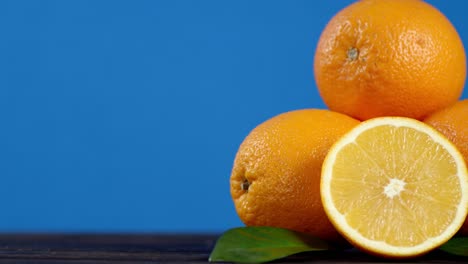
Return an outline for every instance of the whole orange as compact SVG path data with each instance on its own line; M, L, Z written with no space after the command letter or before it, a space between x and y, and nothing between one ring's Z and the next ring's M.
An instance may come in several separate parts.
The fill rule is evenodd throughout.
M434 113L425 119L424 122L430 125L443 134L450 140L451 140L463 156L466 163L468 164L468 98L457 102L449 107L440 110ZM464 235L468 235L468 218L460 230L460 233Z
M443 14L431 5L420 0L364 0L353 3L336 14L325 28L319 40L314 60L314 73L320 94L327 106L332 110L347 114L361 120L382 116L401 116L422 119L430 113L454 103L461 96L466 76L466 60L463 44L455 28Z
M242 221L248 226L267 226L280 227L307 233L328 240L338 241L340 237L329 221L322 206L320 195L320 180L322 163L331 145L352 128L360 122L345 115L327 110L306 109L283 113L264 122L251 131L240 146L234 161L230 182L230 189L237 213Z

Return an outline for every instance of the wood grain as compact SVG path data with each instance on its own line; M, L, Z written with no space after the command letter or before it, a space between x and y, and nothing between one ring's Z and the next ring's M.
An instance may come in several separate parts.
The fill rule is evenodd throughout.
M125 264L130 263L206 263L218 236L214 234L5 234L0 236L0 263L75 263L96 263L100 264L107 263ZM367 255L356 250L348 250L340 252L314 252L296 255L274 263L403 263L468 263L468 259L449 255L439 251L433 252L421 258L396 262L377 258Z

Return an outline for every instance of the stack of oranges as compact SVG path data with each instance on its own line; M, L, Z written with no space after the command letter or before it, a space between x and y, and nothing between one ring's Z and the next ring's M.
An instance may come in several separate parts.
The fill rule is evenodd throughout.
M231 194L239 217L247 226L275 226L308 233L325 240L337 242L345 239L357 247L372 254L390 257L408 257L424 254L445 242L457 233L468 235L468 221L464 224L468 211L468 174L466 166L468 159L468 100L458 101L462 93L466 76L466 59L463 44L455 28L439 10L421 0L361 0L350 5L335 15L324 29L317 46L314 62L314 74L320 95L329 109L303 109L280 114L259 125L245 138L236 155L230 180Z

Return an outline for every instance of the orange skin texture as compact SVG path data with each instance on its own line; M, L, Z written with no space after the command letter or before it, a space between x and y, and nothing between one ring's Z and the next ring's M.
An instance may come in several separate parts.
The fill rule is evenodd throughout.
M419 0L362 0L349 5L334 16L323 31L318 43L314 60L314 72L317 86L323 100L331 110L346 114L361 120L382 116L403 116L421 120L431 113L456 102L461 96L466 76L466 57L462 42L456 30L447 18L431 5Z
M253 129L241 145L235 158L230 181L231 194L237 212L241 220L248 226L269 226L280 227L307 233L326 240L337 242L343 241L328 219L322 206L320 194L320 180L322 163L331 145L360 122L345 115L326 110L310 109L305 109L284 113L270 119ZM243 183L248 183L248 190L242 187Z
M449 140L453 142L464 158L465 161L468 165L468 98L457 102L450 106L434 113L425 119L424 122L432 126L437 130L446 136ZM467 219L460 230L459 234L468 235L468 219Z

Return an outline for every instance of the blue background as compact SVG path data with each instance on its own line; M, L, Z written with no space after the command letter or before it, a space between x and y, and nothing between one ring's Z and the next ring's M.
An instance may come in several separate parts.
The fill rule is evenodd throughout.
M324 108L315 86L312 71L313 54L321 31L333 14L353 1L261 1L239 0L224 1L210 0L102 1L16 1L0 1L0 186L0 232L219 232L242 224L236 215L229 193L229 179L232 163L239 144L253 127L278 113L301 108ZM429 1L447 15L459 32L464 42L468 44L468 25L462 1ZM468 99L468 90L462 96Z

